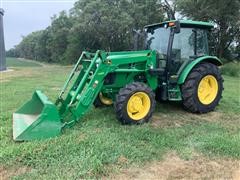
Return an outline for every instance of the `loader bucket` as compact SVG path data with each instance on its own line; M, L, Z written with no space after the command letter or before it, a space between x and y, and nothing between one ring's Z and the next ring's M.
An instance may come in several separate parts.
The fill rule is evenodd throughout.
M16 141L33 140L40 139L44 139L56 136L60 134L61 132L62 125L58 111L55 105L51 102L48 99L42 92L37 90L33 93L32 99L25 104L18 110L14 113L13 114L13 139Z

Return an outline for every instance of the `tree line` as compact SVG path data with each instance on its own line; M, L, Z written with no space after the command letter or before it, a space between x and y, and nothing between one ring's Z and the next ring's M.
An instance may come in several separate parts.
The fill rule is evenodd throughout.
M231 54L235 54L240 52L240 4L239 0L174 0L171 1L163 0L80 0L75 3L73 8L69 12L63 11L51 18L51 25L43 30L34 32L24 37L19 44L7 52L7 56L27 58L52 63L60 63L67 64L74 63L84 49L85 50L94 52L98 49L102 49L108 51L114 51L133 50L136 31L142 30L145 25L159 22L175 18L177 12L181 17L196 20L208 21L213 22L216 26L213 32L214 36L213 46L215 54L221 57L229 58Z

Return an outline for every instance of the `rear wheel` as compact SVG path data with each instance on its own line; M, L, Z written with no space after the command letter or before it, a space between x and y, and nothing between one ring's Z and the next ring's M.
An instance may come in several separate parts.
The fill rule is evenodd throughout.
M215 108L218 104L222 96L223 86L223 79L221 75L217 66L210 63L202 63L193 68L191 72L188 76L185 82L182 86L181 88L182 92L183 104L184 108L192 112L205 113L209 112L215 109Z
M146 84L138 82L134 82L121 89L120 90L116 98L115 106L116 116L117 114L117 119L124 124L141 124L149 121L155 108L155 95L153 92Z

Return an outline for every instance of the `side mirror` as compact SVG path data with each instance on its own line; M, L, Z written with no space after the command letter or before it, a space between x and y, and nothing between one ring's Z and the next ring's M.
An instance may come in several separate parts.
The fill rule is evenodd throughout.
M175 34L180 33L180 27L181 29L180 24L180 22L179 21L175 21L175 25L174 32L177 33Z

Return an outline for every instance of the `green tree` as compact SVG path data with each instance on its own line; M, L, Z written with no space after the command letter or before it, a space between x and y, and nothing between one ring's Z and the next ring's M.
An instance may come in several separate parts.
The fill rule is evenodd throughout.
M69 32L68 40L69 42L67 50L65 54L65 59L76 59L80 54L82 50L96 51L97 49L101 49L109 51L133 50L133 30L141 29L147 24L158 22L162 21L164 19L163 10L161 9L161 5L158 0L99 0L91 1L85 0L81 0L76 3L74 7L71 11L71 16L74 23L70 33Z
M48 37L46 44L47 51L50 56L50 62L58 62L64 63L64 54L67 48L68 44L68 40L67 40L69 33L69 32L72 27L72 23L71 18L70 19L65 11L61 11L58 17L55 15L52 19L52 21L51 26L47 28L48 33L47 37Z
M46 46L48 37L47 34L47 30L43 30L41 31L37 31L30 34L22 39L21 43L14 48L15 49L10 49L7 53L8 56L20 57L25 58L32 59L40 61L48 61L49 57Z
M87 0L80 0L75 3L74 7L70 10L69 15L64 10L57 16L55 15L52 19L51 25L43 31L34 32L23 38L22 42L15 48L16 52L19 52L19 56L43 61L58 63L73 63L80 55L83 50L91 51L95 52L98 48L107 51L113 51L132 50L134 42L134 30L142 30L145 25L162 21L165 19L164 14L160 0L95 0L91 1Z
M16 48L15 46L14 48L12 48L7 51L6 52L6 56L9 57L19 57L19 53Z
M219 1L213 0L177 0L177 7L181 14L191 18L194 20L210 21L216 24L218 26L215 30L214 37L214 41L216 48L216 54L220 57L224 57L227 53L229 46L235 41L235 37L239 35L240 31L240 25L239 21L240 17L240 0L217 0Z
M50 55L51 55L50 52L47 47L48 45L48 39L50 38L48 29L40 31L39 30L39 35L37 41L37 42L34 48L34 52L36 59L37 60L42 61L51 62Z
M35 49L35 47L36 47L41 35L41 31L38 31L34 32L25 37L24 36L21 42L16 48L19 53L19 56L25 58L37 60L38 59L37 56Z

